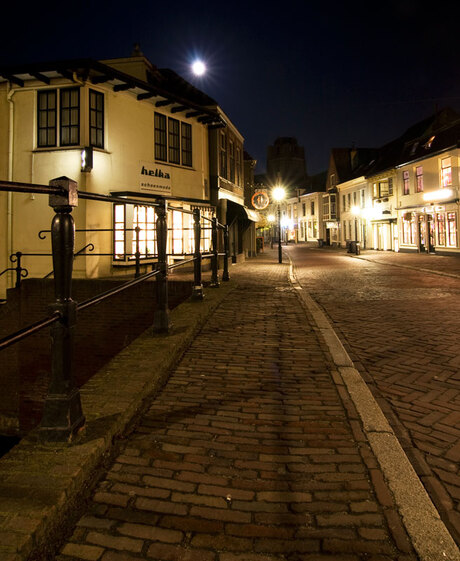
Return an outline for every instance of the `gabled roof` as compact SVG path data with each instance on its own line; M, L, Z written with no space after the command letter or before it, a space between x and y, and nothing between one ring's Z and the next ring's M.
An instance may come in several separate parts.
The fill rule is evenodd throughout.
M331 159L330 172L333 167L337 176L336 180L337 184L346 182L352 179L365 175L370 166L375 160L377 156L377 149L369 148L333 148L331 151Z
M450 108L445 108L407 129L401 136L385 145L378 150L378 156L373 164L367 171L366 176L376 175L410 162L423 159L452 147L456 147L460 140L460 114Z
M116 63L123 59L102 62L91 59L82 59L58 61L0 67L0 83L8 81L16 86L24 87L27 81L34 80L50 85L53 78L65 78L75 82L88 80L94 84L105 84L112 87L114 91L129 91L135 94L138 100L155 98L155 107L171 106L171 112L185 112L186 118L195 117L203 124L217 125L225 125L225 121L217 111L217 103L211 98L187 82L171 70L167 69L159 70L155 67L144 57L139 57L139 62L147 65L144 74L133 75L118 69Z

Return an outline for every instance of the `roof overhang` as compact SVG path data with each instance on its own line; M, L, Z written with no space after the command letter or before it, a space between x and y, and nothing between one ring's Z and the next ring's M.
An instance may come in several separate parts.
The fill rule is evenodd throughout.
M226 126L226 122L222 115L212 108L203 106L164 88L147 82L113 68L106 64L92 59L74 59L76 60L39 63L4 67L0 67L0 83L7 82L20 88L25 87L27 82L34 81L50 86L52 79L66 79L76 83L89 82L94 85L101 84L111 87L114 92L128 91L135 95L139 101L152 98L156 107L171 106L171 112L184 112L187 118L195 117L201 124L213 126Z

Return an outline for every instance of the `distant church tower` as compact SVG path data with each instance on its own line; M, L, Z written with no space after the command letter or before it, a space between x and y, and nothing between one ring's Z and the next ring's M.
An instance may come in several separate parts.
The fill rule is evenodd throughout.
M295 189L305 189L307 185L307 174L304 148L299 146L296 138L288 137L279 137L275 141L273 146L269 146L267 150L267 179L270 185L281 184L293 194L295 194Z

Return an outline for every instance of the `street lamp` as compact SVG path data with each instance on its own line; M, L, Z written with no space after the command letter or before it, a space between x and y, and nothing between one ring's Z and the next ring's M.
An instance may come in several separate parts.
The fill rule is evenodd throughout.
M279 263L282 263L282 258L281 235L281 207L280 202L284 199L286 194L284 188L280 186L276 186L272 191L272 196L274 200L278 203L278 230L279 234L278 239L279 244L278 247L278 259Z

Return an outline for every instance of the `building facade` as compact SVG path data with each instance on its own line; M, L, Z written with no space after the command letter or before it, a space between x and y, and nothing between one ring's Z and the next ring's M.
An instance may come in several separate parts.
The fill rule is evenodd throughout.
M220 200L233 197L237 204L243 206L243 138L213 100L170 70L159 70L139 52L127 58L102 61L80 60L0 68L0 180L48 185L50 179L66 176L76 181L81 191L118 196L121 201L112 205L96 201L80 200L73 212L76 225L76 251L91 243L95 248L94 255L79 256L74 263L75 277L104 277L132 272L136 241L135 227L140 228L139 247L144 269L156 258L155 216L152 208L141 203L163 198L172 205L189 211L198 206L205 217L215 216ZM24 252L23 263L32 277L43 277L52 271L51 257L43 254L50 253L47 235L53 214L46 196L15 193L0 193L0 272L10 265L9 256L18 251ZM170 260L181 259L193 250L192 216L173 210L168 215ZM223 130L227 144L226 174L218 170L219 182L214 184L216 168L223 160L210 162L216 155L211 147ZM12 276L3 275L0 279L0 298L13 281ZM211 234L208 226L203 232L203 249L209 248ZM139 205L127 205L123 201L127 196L139 199Z

